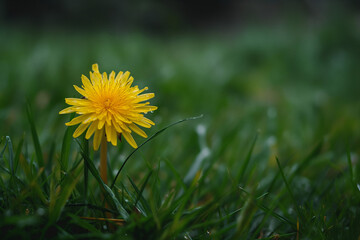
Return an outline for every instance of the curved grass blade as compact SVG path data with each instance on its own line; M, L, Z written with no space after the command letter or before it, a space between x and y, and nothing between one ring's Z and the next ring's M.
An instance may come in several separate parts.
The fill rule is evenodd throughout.
M16 174L18 163L19 165L19 161L21 154L21 152L24 141L24 136L21 137L23 138L21 138L19 143L18 143L15 155L14 162L14 173Z
M203 115L202 115L195 117L191 117L183 119L169 125L158 131L141 144L138 148L134 149L125 160L124 162L118 171L110 187L111 189L113 188L118 177L120 173L124 167L127 162L133 154L137 151L144 145L163 132L169 128L183 122L191 120L195 120L203 117Z
M289 193L291 198L294 203L295 209L299 217L301 217L302 216L298 206L298 204L293 193L287 180L284 174L283 170L277 157L276 156L276 160L282 177L286 187Z
M296 169L290 176L288 180L289 183L291 183L295 176L297 176L301 171L307 167L312 159L321 153L321 151L323 144L323 140L321 140L314 148L304 159L299 165Z
M113 203L118 213L126 220L129 218L129 214L127 212L116 198L114 193L113 192L102 180L94 164L87 154L85 154L85 150L83 148L82 144L76 139L77 142L81 150L80 152L83 158L87 164L90 171L95 178L103 189L104 189L105 193L105 197L108 203Z
M270 208L262 204L259 200L268 194L266 192L266 195L264 194L260 196L255 199L254 199L255 204L262 210L268 214L269 214L276 218L280 221L284 223L286 223L292 226L295 226L295 223L283 216L276 213L273 208ZM247 194L245 195L249 195L251 194L244 189L240 187L239 189L243 192Z
M145 181L142 185L140 191L130 177L128 177L129 180L133 187L137 193L137 195L134 205L136 208L139 201L140 199L142 204L146 209L146 211L150 212L150 206L147 201L146 201L142 195L143 192L147 183L151 176L153 171L150 171L146 177Z
M6 140L5 143L4 147L1 152L0 154L0 158L3 158L3 155L6 149L8 143ZM2 144L3 138L2 136L0 144L1 142Z
M245 172L250 161L253 151L254 147L258 137L258 133L256 133L256 134L253 141L248 153L244 162L237 177L238 181L241 182L243 178Z
M86 161L84 161L84 201L87 205L88 201L87 199L88 193L88 177L89 169L88 165ZM83 142L84 154L89 157L89 144L87 139L83 135ZM87 207L85 207L84 210L84 215L87 215Z
M352 164L351 157L349 149L347 149L347 160L349 167L350 176L348 177L350 177L350 181L352 186L354 190L357 194L357 196L360 196L360 194L359 190L355 181L355 177L354 176Z
M67 126L63 139L61 152L60 159L61 170L65 172L67 171L68 167L69 157L70 153L70 149L72 141L72 134L74 131L75 127L73 126L69 126L68 128ZM75 113L72 113L70 117L70 121L75 115Z
M35 150L37 163L39 168L39 170L46 167L45 166L42 151L39 140L35 125L31 110L30 104L28 102L26 110L29 123L30 123L30 127ZM47 192L48 189L47 178L45 174L45 171L42 171L41 177L44 184L43 187L46 193Z
M37 156L37 161L39 168L45 167L44 166L44 161L42 152L40 144L34 121L32 114L30 105L28 103L27 105L27 109L26 107L28 120L30 124L31 131L34 144L36 156Z
M55 140L52 140L50 149L48 155L46 164L46 168L45 169L47 174L50 174L51 173L51 169L53 165L53 161L55 156L56 143Z
M163 161L165 162L167 167L168 167L175 177L177 181L182 187L185 192L187 190L187 186L186 185L182 179L180 175L176 170L174 166L173 166L171 162L166 159Z
M65 204L67 205L64 207L85 207L93 210L97 210L103 212L107 212L115 214L117 214L117 212L110 209L106 208L91 204L87 203L73 203L69 204Z
M14 169L14 159L13 148L11 140L9 136L6 136L6 139L8 143L9 157L9 165L12 178L15 174Z
M82 169L82 166L83 165L79 164L67 173L61 184L55 191L51 191L51 195L49 209L49 218L51 223L53 223L57 221L58 220L65 205L74 189L75 189L76 185L80 178Z

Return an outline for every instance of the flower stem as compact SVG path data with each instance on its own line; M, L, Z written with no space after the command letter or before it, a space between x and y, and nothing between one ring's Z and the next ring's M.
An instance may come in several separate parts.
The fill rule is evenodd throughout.
M104 133L104 136L102 136L101 144L100 157L100 174L101 178L106 185L107 185L108 182L107 177L107 143L106 138Z

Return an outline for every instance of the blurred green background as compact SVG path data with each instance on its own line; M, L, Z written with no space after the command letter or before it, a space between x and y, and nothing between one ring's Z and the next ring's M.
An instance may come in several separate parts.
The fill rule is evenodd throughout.
M318 142L325 139L335 154L343 155L347 143L356 155L359 150L360 117L360 70L359 66L360 52L359 3L355 1L336 2L316 1L179 1L74 1L6 1L0 2L0 135L9 135L16 143L24 133L30 133L24 107L27 101L31 103L44 152L52 143L61 141L68 116L59 116L57 112L66 107L64 97L80 97L71 85L81 85L80 74L88 75L93 63L99 63L100 71L130 71L139 87L147 86L157 95L151 102L160 108L149 117L158 124L147 133L152 133L169 123L185 117L204 114L204 119L173 130L155 144L162 152L156 153L182 161L192 161L199 150L196 141L196 128L198 124L207 131L207 144L222 153L223 158L240 159L250 140L259 131L261 149L269 149L271 157L278 155L282 158L294 158L309 150Z
M74 140L62 142L69 117L57 113L66 107L64 97L80 97L72 85L81 85L81 74L88 75L92 64L98 63L101 71L130 71L140 89L146 86L156 95L150 102L160 108L148 116L157 124L145 132L150 136L171 123L184 118L203 114L203 118L187 122L169 129L135 153L121 173L116 185L117 193L134 182L140 187L148 174L154 172L151 186L147 185L142 195L156 210L147 216L135 210L138 198L124 204L132 218L118 233L121 238L126 234L142 240L147 236L182 237L191 235L196 239L230 239L242 236L251 239L262 237L275 238L277 233L295 237L300 232L300 239L356 239L359 235L360 210L359 206L360 102L360 1L213 0L205 1L158 0L108 1L2 0L0 5L0 132L2 145L1 164L3 170L12 166L7 159L17 156L23 166L31 166L35 177L39 171L35 164L43 154L46 176L52 179L64 179L74 184L70 177L72 170L59 168L61 146L71 145L69 166L81 160L80 150ZM0 200L0 228L6 232L9 239L33 236L48 232L42 228L49 220L44 216L49 208L46 202L41 204L33 188L44 184L23 175L19 167L18 175L26 183L17 190L8 181L9 171L2 171ZM89 182L84 171L84 177L77 181L75 190L63 200L62 204L88 202L101 207L99 185L90 174ZM118 147L109 147L109 180L113 178L132 149L124 140ZM83 208L73 208L67 204L55 226L63 228L58 235L76 233L78 229L68 216L81 216ZM31 105L42 151L35 151L26 112L26 103ZM33 221L22 225L29 209L35 212ZM90 152L91 160L98 166L99 154ZM280 175L280 168L275 159L277 155L285 173ZM101 225L94 224L98 229L89 232L106 232ZM103 216L92 210L89 216ZM255 197L263 206L252 204ZM145 140L134 136L139 145ZM252 146L256 135L258 139L252 152ZM35 195L19 194L24 190ZM179 202L184 207L177 212ZM173 221L175 211L179 219ZM122 191L122 204L126 194ZM12 198L3 200L6 194Z

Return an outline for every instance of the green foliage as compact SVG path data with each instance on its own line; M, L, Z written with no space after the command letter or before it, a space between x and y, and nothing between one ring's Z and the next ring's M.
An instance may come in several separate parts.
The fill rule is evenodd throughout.
M54 30L39 36L17 29L4 28L0 35L0 86L5 90L0 93L0 112L2 137L0 143L0 229L3 239L109 239L357 239L360 235L359 147L360 137L359 87L360 33L349 17L334 25L330 23L313 27L280 25L275 31L254 26L246 28L230 37L207 34L185 35L164 40L138 34L111 35L105 32L69 34ZM102 70L130 70L139 86L146 85L156 94L154 105L159 106L159 110L149 116L156 124L148 133L150 137L144 140L137 138L140 147L134 150L122 141L118 147L110 147L108 160L110 185L106 186L98 174L99 155L84 138L72 139L73 127L64 127L65 118L57 114L65 106L63 98L77 96L71 85L81 85L80 76L88 71L93 62L98 62ZM184 116L195 116L204 113L203 118L177 125ZM26 95L33 108L22 108L25 99L12 97ZM105 221L110 215L114 220Z

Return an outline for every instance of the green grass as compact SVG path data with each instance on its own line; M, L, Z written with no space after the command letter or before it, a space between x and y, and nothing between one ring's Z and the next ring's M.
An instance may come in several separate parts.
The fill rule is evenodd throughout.
M79 33L57 30L33 33L28 30L6 27L0 33L0 130L2 135L0 147L0 229L3 239L90 239L259 239L357 239L360 235L359 147L360 137L359 64L360 56L360 33L352 17L316 26L282 24L273 29L249 26L235 33L215 34L185 34L177 36L154 37L137 33L85 32ZM147 131L150 139L135 138L139 145L146 143L134 152L124 140L118 147L109 147L108 166L109 186L105 186L98 174L99 155L83 137L72 139L74 128L63 125L70 117L57 115L65 106L64 97L79 97L71 85L80 85L80 76L87 73L94 62L99 62L100 71L129 70L140 87L148 86L156 95L152 103L160 108L149 116L157 124ZM108 212L115 218L125 220L119 225L84 218L104 218ZM181 119L202 114L204 117L167 127ZM103 187L110 207L106 210L101 195Z

